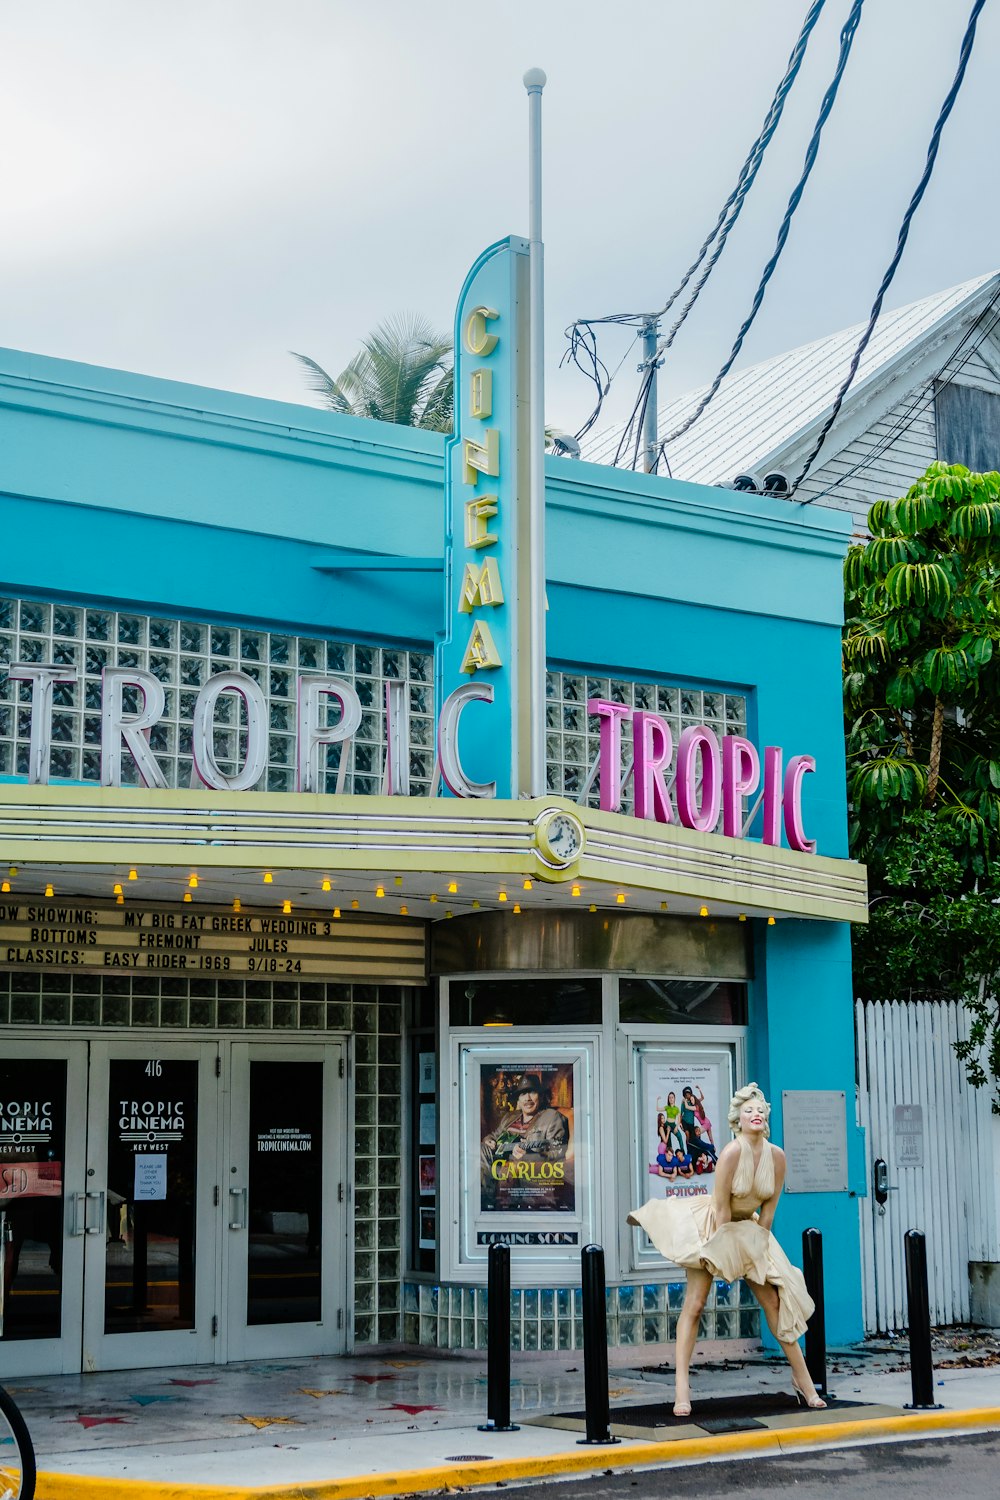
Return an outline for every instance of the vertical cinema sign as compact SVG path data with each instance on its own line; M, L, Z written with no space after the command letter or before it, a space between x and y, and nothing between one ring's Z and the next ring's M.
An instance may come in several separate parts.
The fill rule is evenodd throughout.
M458 304L455 332L455 431L446 456L445 627L437 648L436 687L442 767L451 791L513 797L528 789L528 739L531 711L528 672L529 591L528 484L528 242L511 236L486 250L468 274ZM461 763L462 785L454 785L447 767Z

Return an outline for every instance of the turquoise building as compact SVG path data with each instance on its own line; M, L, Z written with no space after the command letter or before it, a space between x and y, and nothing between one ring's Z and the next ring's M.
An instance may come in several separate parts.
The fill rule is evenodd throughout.
M595 1240L606 1247L611 1343L657 1359L672 1338L684 1281L624 1219L645 1196L710 1192L731 1089L755 1077L773 1100L772 1135L790 1154L776 1231L795 1260L805 1226L824 1232L829 1341L862 1336L857 1197L866 1177L856 1114L849 926L865 917L865 872L848 860L840 686L841 563L849 521L833 511L552 457L545 460L544 694L531 696L528 528L519 354L522 241L487 251L461 294L456 439L156 379L0 350L0 1211L5 1239L2 1356L8 1374L155 1366L410 1345L484 1349L486 1252L498 1240L512 1245L515 1342L528 1351L579 1347L579 1249ZM760 1334L745 1288L716 1284L708 1333L733 1348Z

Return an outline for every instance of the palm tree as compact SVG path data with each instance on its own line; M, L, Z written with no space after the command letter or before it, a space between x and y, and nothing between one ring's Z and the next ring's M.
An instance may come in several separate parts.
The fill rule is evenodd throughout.
M363 342L361 349L336 379L306 354L294 354L306 370L309 387L320 395L324 405L336 412L443 432L452 431L454 406L453 381L453 348L451 338L435 332L427 321L416 315L401 315L378 326Z

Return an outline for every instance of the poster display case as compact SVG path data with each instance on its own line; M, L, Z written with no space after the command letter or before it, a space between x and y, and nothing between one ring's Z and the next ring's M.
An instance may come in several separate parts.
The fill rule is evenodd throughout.
M454 1093L457 1097L456 1161L452 1181L450 1250L456 1267L485 1269L490 1245L500 1242L515 1247L518 1265L578 1268L580 1248L591 1239L597 1190L593 1132L596 1038L568 1044L545 1034L532 1035L519 1029L515 1040L456 1040L453 1051Z

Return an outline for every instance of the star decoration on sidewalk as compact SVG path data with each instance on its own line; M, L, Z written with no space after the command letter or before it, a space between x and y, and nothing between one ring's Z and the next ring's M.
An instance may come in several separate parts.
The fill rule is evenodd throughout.
M425 1405L396 1402L378 1409L387 1411L392 1410L397 1410L402 1411L410 1415L415 1415L426 1411L437 1410L439 1411L445 1409L439 1406L430 1404Z
M299 1388L300 1393L308 1395L316 1399L332 1396L347 1395L346 1391L339 1389L331 1389L325 1390L305 1388Z
M384 1374L357 1375L350 1378L356 1381L371 1384L382 1381L389 1380L395 1380L398 1376L382 1373Z
M120 1416L104 1417L85 1415L80 1414L73 1419L60 1419L67 1424L78 1424L87 1429L100 1425L117 1424L127 1424L129 1420Z
M252 1425L255 1429L259 1430L272 1425L302 1425L297 1419L279 1416L261 1416L241 1415L235 1420Z

